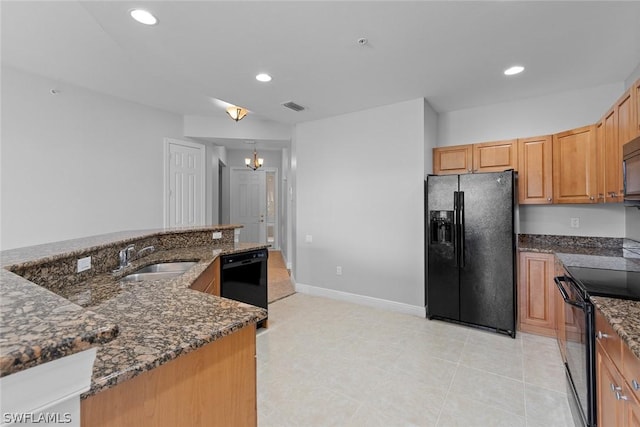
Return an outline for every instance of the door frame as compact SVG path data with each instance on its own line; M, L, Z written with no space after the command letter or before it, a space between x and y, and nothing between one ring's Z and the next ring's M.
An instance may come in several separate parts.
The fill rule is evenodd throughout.
M261 167L260 171L265 173L270 172L274 172L276 183L275 187L276 201L275 218L274 237L274 241L270 248L271 249L279 250L280 234L278 228L279 228L280 214L280 207L278 203L280 197L279 178L279 168L275 167ZM233 218L231 218L233 202L233 180L232 176L235 171L247 171L247 167L231 166L229 173L229 210L230 216L229 221L233 224ZM265 229L265 235L266 244L269 244L267 234ZM265 227L266 229L266 217L265 219ZM266 203L265 205L265 211L266 209Z
M163 203L164 207L163 212L163 222L164 228L168 228L170 215L170 199L169 195L170 187L170 145L180 145L200 150L201 172L199 178L201 185L200 197L201 199L201 225L206 223L205 217L206 213L206 178L206 150L204 144L165 137L163 140L164 147L163 160Z

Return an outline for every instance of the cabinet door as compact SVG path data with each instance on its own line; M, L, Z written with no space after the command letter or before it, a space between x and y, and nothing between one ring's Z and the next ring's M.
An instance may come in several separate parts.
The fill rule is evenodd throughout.
M555 203L569 203L584 204L597 202L597 180L595 126L592 125L560 133L553 136L553 198Z
M630 427L640 427L640 403L635 397L631 397L627 402L626 415L626 425Z
M555 336L555 303L554 299L555 293L560 293L554 291L555 285L553 280L554 274L554 255L539 253L521 252L519 256L519 274L518 289L520 324L520 330L526 332L549 336Z
M518 139L518 198L520 204L550 204L553 202L552 167L552 136L542 136L542 137Z
M472 173L472 167L473 145L458 145L460 146L443 147L433 148L433 173L437 175L457 174Z
M473 172L498 172L510 169L518 170L518 147L517 140L502 141L473 144Z
M625 426L625 409L624 401L620 399L624 392L623 388L624 384L622 379L616 369L614 364L610 360L601 346L597 343L596 348L596 379L597 389L596 393L597 405L597 426Z
M602 160L603 194L605 203L622 202L622 193L620 190L622 187L622 155L621 146L619 142L619 110L615 107L606 113L603 119L602 141L598 141L601 145Z
M636 127L634 113L635 115L635 108L633 104L632 89L634 88L630 88L618 100L615 107L618 112L618 133L620 149L621 150L622 145L632 140L635 136Z

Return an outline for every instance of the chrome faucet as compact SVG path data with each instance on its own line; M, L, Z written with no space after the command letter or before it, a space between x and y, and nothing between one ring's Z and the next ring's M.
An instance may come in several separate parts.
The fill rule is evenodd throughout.
M113 272L118 272L130 265L130 261L132 257L135 247L132 243L125 248L119 251L119 267Z
M136 258L140 258L142 255L146 253L146 252L151 253L155 251L155 246L151 245L149 246L147 246L139 250L136 255Z

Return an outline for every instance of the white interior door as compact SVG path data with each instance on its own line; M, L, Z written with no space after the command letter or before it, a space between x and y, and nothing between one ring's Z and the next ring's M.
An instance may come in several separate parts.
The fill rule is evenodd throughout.
M230 196L231 202L231 206L230 219L232 224L241 224L245 227L240 230L239 242L266 243L266 224L265 220L266 210L266 175L264 170L259 170L255 171L248 169L232 169L230 182L231 186Z
M165 226L172 227L184 227L204 225L204 165L205 153L204 146L190 142L171 139L165 139L165 172L166 176L165 213Z

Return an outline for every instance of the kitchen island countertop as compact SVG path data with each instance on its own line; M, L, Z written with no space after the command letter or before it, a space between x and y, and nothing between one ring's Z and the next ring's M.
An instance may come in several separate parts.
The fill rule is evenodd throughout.
M135 261L117 277L110 272L93 274L81 282L62 287L55 293L10 271L44 262L54 263L58 260L106 245L121 245L152 236L180 238L186 230L120 232L118 233L35 247L32 252L27 248L2 252L2 261L0 295L2 303L0 309L3 326L0 336L0 365L3 376L95 346L98 348L90 391L83 396L88 396L126 380L265 318L266 310L246 304L192 290L189 286L220 255L264 248L269 245L233 243L232 238L215 245L185 245L181 248L160 249ZM141 282L124 282L117 279L145 265L176 260L193 260L197 263L181 276L170 279ZM226 230L231 231L240 226L212 226L187 230L198 232ZM37 275L46 278L47 268L37 268Z

